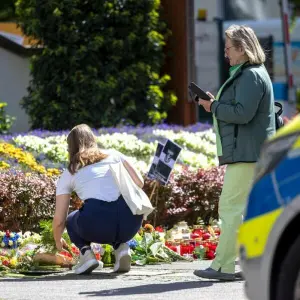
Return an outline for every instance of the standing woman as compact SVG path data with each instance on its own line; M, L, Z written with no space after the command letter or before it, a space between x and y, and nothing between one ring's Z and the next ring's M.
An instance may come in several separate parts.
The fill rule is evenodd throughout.
M114 272L126 272L130 270L131 262L130 247L125 243L133 238L140 228L142 224L143 215L133 215L120 192L110 169L110 165L122 162L136 185L143 188L143 179L134 169L125 156L114 150L100 150L97 146L96 139L91 129L84 123L73 128L70 132L67 138L69 157L69 162L68 169L63 172L57 184L56 195L56 204L55 213L53 221L53 231L56 244L58 250L62 249L65 243L61 236L66 226L71 241L80 249L80 259L78 263L74 268L75 274L86 274L92 272L99 264L90 246L92 242L112 245L115 251L115 256L116 260L114 268ZM80 199L85 202L82 208L73 212L68 215L68 211L71 195L74 190Z
M219 203L219 216L222 222L220 239L216 252L216 256L209 268L204 270L196 270L193 274L203 278L225 280L235 280L235 262L237 251L237 230L242 220L242 216L246 206L247 196L251 186L254 174L255 164L259 157L261 148L264 141L275 133L275 121L274 100L272 83L264 65L265 59L265 54L253 30L246 26L231 25L226 31L225 56L230 61L230 77L220 89L216 97L209 93L210 101L200 99L198 104L203 106L206 111L213 113L214 125L216 136L217 151L220 165L227 165L222 192Z

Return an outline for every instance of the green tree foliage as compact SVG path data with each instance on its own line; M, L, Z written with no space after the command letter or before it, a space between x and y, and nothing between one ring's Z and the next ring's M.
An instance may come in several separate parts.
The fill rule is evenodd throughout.
M6 21L11 20L15 18L15 0L1 0L0 3L0 21Z
M30 116L33 128L43 128L53 130L70 128L76 124L84 122L94 127L107 126L113 126L122 123L136 124L141 123L155 123L160 122L166 118L168 109L176 103L177 98L173 93L164 90L166 84L171 78L167 75L160 76L161 68L164 58L163 49L168 31L165 24L160 18L160 0L55 0L18 0L17 9L19 24L25 34L39 41L42 48L41 53L32 57L31 66L32 80L28 89L29 93L23 100L23 105Z
M294 6L299 7L300 7L300 0L290 0L288 1L294 5Z
M290 3L292 7L291 22L290 29L291 31L294 30L294 29L296 25L296 18L299 17L300 4L300 0L289 0L289 4Z
M0 134L7 134L9 133L12 126L16 118L6 114L5 109L5 108L7 105L8 104L4 102L0 102Z

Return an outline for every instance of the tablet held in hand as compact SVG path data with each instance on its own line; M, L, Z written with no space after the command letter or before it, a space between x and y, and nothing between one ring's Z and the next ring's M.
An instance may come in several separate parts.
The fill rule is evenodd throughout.
M190 92L190 94L191 98L195 101L198 102L199 99L197 98L200 98L204 100L210 101L211 98L197 85L193 82L192 81L188 87ZM195 95L193 96L192 97L192 92Z

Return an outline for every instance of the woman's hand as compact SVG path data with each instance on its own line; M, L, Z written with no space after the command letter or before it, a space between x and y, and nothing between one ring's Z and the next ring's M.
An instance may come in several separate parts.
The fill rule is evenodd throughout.
M208 100L204 100L200 98L198 102L198 104L203 106L203 107L207 112L211 112L211 105L212 103L215 99L213 95L209 92L205 93L212 99Z
M67 243L66 242L63 238L60 238L60 239L56 241L56 247L58 251L62 251L64 247L66 250L68 247Z

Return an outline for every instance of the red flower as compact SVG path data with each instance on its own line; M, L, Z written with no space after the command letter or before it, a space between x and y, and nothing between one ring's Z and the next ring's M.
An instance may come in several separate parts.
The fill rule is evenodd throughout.
M158 225L155 229L155 231L160 232L164 232L163 228L159 226Z
M215 257L215 252L211 250L209 250L206 254L206 258L210 260L214 259Z
M177 247L172 245L168 245L167 247L172 250L172 251L177 252Z
M202 239L205 240L209 239L211 236L209 233L205 233L202 235Z
M206 248L208 248L209 251L210 243L208 242L206 242L202 245Z
M3 260L2 263L4 266L9 266L9 261L7 260Z
M72 258L72 256L69 252L65 251L61 251L59 254L67 257Z
M8 230L6 230L6 237L10 237L10 231Z
M96 253L95 256L98 261L102 260L101 259L100 253Z
M212 251L216 251L217 245L215 244L210 244L209 249Z
M202 236L204 232L202 231L204 230L200 229L196 228L198 229L194 229L192 233L194 234L198 234L200 238Z
M80 253L79 249L75 246L71 246L73 247L71 249L74 254L79 255Z
M216 235L220 235L220 228L216 228L215 230L214 228L214 231Z
M195 233L192 233L191 236L192 239L195 239L200 237L199 234Z

